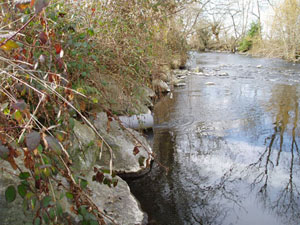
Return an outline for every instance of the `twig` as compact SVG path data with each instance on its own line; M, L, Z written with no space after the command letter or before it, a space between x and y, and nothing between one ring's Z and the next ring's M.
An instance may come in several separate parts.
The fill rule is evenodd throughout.
M31 122L33 118L37 112L39 108L40 104L41 104L45 97L44 93L41 97L39 102L35 110L31 116L29 120L26 124L22 131L22 132L18 140L19 143L22 138L26 130Z
M28 26L28 25L36 16L36 14L32 16L19 30L10 37L8 38L3 42L1 42L0 47L4 45L10 40L11 40L19 33L27 26Z

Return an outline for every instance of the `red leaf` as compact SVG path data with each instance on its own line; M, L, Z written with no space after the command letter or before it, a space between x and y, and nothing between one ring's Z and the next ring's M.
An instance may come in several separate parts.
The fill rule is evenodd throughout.
M60 58L59 57L56 61L57 65L59 68L60 69L62 69L64 65L63 60Z
M33 169L34 167L34 161L32 156L29 151L24 151L24 163L25 167L29 169Z
M56 54L59 54L61 52L62 48L60 44L55 44L54 47L56 51Z
M134 155L137 155L140 151L138 147L136 146L135 145L133 152Z
M96 174L96 175L93 176L93 181L98 181L96 182L102 183L104 179L104 174L103 173L98 171Z
M35 0L31 0L30 5L30 7L33 7L34 6Z
M48 39L48 38L45 32L41 32L39 35L39 37L41 44L46 44L46 43Z
M15 171L17 168L17 164L15 162L14 158L11 156L9 156L7 160Z
M20 9L22 11L30 6L29 5L28 3L18 3L20 4L16 4L16 7Z

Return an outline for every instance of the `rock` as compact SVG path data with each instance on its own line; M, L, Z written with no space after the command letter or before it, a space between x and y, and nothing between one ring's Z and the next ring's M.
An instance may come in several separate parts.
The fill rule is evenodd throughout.
M184 75L178 75L177 78L182 80L186 78L188 76Z
M156 96L155 92L151 89L148 87L141 87L141 89L140 87L141 91L145 97L151 97L151 98Z
M138 176L150 171L146 164L152 159L144 148L139 146L139 145L128 132L122 130L117 121L112 121L108 124L110 124L109 133L107 129L108 120L106 113L101 113L97 114L94 124L97 129L111 147L113 152L113 170L120 174L126 174L129 176ZM104 147L101 159L98 160L97 164L104 167L109 168L110 157L110 153L107 147ZM144 137L143 137L137 132L129 128L127 129L142 142L151 152L151 148ZM133 151L136 146L138 145L139 153L134 156Z
M116 187L111 187L111 188L106 185L91 181L93 174L89 174L89 187L92 191L92 198L94 202L101 210L106 212L108 216L110 216L117 224L128 225L146 225L148 220L147 215L141 210L140 205L136 198L131 194L130 189L126 182L119 177L115 177L118 179L118 183ZM109 220L105 220L107 225L113 224Z
M162 91L163 92L170 92L170 88L167 83L166 83L163 81L159 79L156 79L152 81L153 86L158 89Z
M174 55L172 56L171 67L173 69L177 69L183 66L184 63L181 62L183 61L181 55L177 54L178 55Z
M181 87L186 86L186 83L182 82L178 83L173 85L176 87Z
M33 221L34 216L33 214L29 209L28 211L24 211L23 206L23 199L17 194L15 201L11 203L7 203L5 197L5 191L8 186L13 185L17 188L17 185L21 184L20 183L18 177L11 174L16 174L16 170L15 172L11 167L10 164L5 161L1 159L0 163L0 167L4 168L7 170L5 171L1 171L0 182L0 224L3 225L31 225ZM9 171L10 173L6 172Z
M262 68L262 65L258 65L255 67L259 68Z
M222 76L229 76L229 74L225 72L221 72L223 73L220 73L217 75Z
M215 85L215 83L213 82L206 82L205 85Z
M136 199L131 193L128 185L123 179L118 176L113 177L118 180L117 186L113 187L113 184L110 188L108 185L91 180L95 174L92 170L86 177L88 182L89 196L93 203L108 217L104 217L105 221L107 225L117 224L124 225L146 225L148 221L148 217L146 213L143 212L138 201ZM73 224L81 224L77 215L76 215L70 210L71 206L71 202L65 197L59 201L64 209L66 209L66 213L70 216ZM64 186L68 187L69 185L65 179L60 179L64 185ZM113 224L112 220L115 222ZM110 219L106 218L109 217Z
M151 114L151 110L147 107L153 107L153 105L152 100L148 97L144 97L146 98L142 98L142 100L136 100L135 108L137 109L130 111L134 114Z
M197 67L192 69L191 70L191 71L196 73L203 72L203 69L199 67Z
M172 79L171 73L169 72L164 73L160 74L160 79L165 82L170 82Z
M190 71L183 69L184 70L176 69L174 70L173 71L173 72L175 75L180 74L186 74Z
M206 75L202 72L195 73L197 72L193 73L193 75L196 75L201 76Z
M69 153L73 162L72 168L77 172L82 172L86 173L90 171L92 169L96 162L99 157L100 150L96 143L97 140L95 132L88 126L86 124L82 124L79 122L75 120L74 122L74 126L73 130L74 134L72 138L71 144L70 148Z

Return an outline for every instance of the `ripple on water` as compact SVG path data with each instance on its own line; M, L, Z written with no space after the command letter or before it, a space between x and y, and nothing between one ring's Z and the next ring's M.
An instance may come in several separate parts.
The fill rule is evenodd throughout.
M175 90L172 101L164 102L154 109L157 117L154 131L153 148L161 162L170 169L167 175L164 170L155 164L150 174L139 180L134 181L130 184L133 192L141 202L143 208L148 214L154 224L179 225L183 224L226 225L293 225L300 224L300 157L299 98L300 94L299 77L300 65L294 65L280 60L262 59L222 53L207 53L203 54L193 53L188 65L192 68L198 66L204 69L204 74L213 72L216 76L207 76L189 75L186 79L187 87ZM225 71L230 76L220 77L215 74ZM212 81L215 85L205 85ZM262 65L261 69L256 67Z

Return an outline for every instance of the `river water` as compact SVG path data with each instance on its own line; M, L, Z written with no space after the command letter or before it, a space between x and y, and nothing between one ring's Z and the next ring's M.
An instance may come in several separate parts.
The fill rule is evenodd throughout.
M300 65L285 62L281 60L252 58L244 56L224 53L198 53L192 52L188 64L190 68L199 67L204 70L204 74L189 74L186 79L186 86L175 89L171 96L164 97L155 107L155 123L153 141L153 149L161 163L169 168L168 173L155 163L151 172L143 178L130 182L131 190L140 202L144 211L148 213L150 224L165 225L197 224L210 225L293 225L300 224L300 131L299 127Z

